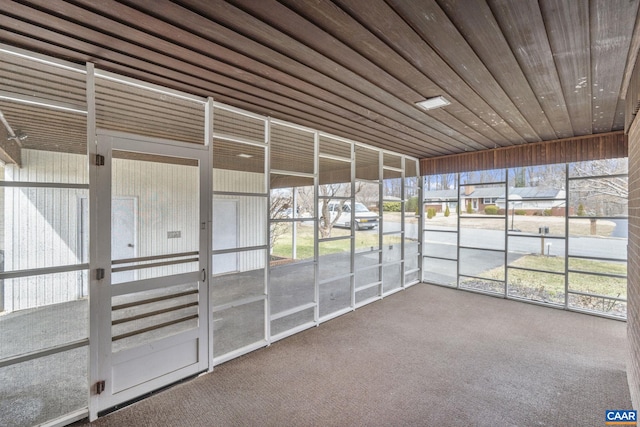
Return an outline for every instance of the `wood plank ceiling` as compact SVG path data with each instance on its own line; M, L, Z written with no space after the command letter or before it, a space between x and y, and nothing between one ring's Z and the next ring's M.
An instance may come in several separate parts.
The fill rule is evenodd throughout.
M1 0L0 42L81 63L92 62L104 69L201 96L211 96L217 101L375 146L423 158L623 130L626 75L635 61L639 40L637 24L639 0L333 0L121 0L37 0L16 2ZM445 96L452 104L425 112L414 103L435 96Z

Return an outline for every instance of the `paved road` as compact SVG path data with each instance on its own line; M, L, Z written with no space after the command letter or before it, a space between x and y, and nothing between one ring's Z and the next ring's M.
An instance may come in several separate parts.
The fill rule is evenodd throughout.
M612 232L611 237L628 238L628 219L615 219L613 220L608 220L616 224L616 226Z

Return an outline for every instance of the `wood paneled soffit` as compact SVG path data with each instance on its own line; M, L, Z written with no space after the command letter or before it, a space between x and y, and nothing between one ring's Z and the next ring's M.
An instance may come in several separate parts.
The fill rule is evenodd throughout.
M420 160L420 167L421 175L428 175L516 167L523 167L559 163L628 157L628 137L621 131L604 134L565 139L487 150L479 152L423 159Z
M7 0L0 2L0 42L81 63L90 62L103 69L204 97L212 96L216 101L360 142L420 158L445 156L617 131L625 127L623 93L630 86L629 71L640 43L636 25L640 0L550 0L528 1L498 0L335 0L331 1L255 0ZM441 109L422 111L415 102L442 94L452 103Z

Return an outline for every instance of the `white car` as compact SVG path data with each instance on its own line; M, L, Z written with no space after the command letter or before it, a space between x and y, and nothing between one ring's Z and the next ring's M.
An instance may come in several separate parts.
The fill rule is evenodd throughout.
M359 202L355 202L355 226L356 230L371 229L375 228L378 224L378 215L370 210L363 204ZM340 227L344 227L351 228L352 214L351 203L348 201L343 204L340 212L340 202L336 201L330 201L328 207L332 222L338 214L340 216L333 226ZM320 212L322 212L322 203L320 207Z

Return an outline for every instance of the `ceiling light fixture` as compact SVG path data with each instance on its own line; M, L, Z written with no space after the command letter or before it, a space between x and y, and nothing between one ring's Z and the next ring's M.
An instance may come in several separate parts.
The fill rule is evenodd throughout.
M239 157L244 158L246 159L251 158L254 156L247 154L241 153L237 155Z
M438 96L434 97L416 103L417 106L425 110L429 110L437 108L443 107L452 103L442 96Z

